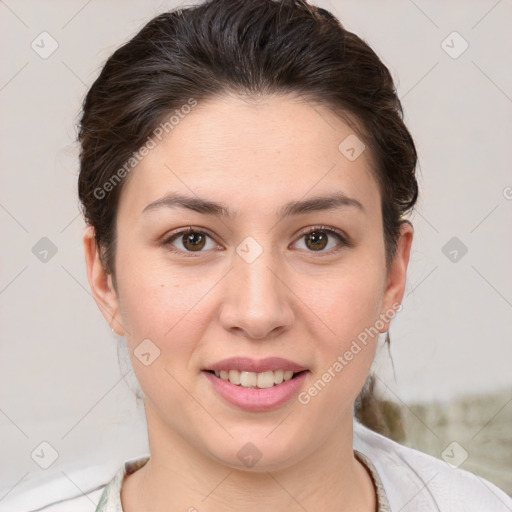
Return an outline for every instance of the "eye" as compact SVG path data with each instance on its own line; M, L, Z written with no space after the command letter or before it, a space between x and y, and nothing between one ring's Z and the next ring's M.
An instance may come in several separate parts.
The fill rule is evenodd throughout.
M349 246L349 243L343 234L337 230L323 226L316 226L302 233L299 240L305 239L304 245L309 252L334 252L343 246ZM331 238L336 238L340 243L332 245L331 242ZM334 246L334 251L332 250Z
M203 248L209 249L219 247L208 234L203 231L189 227L174 233L163 242L164 245L169 247L172 252L181 253L186 252L190 253L197 252L204 252ZM171 247L176 247L175 243L181 245L180 251L174 249ZM210 242L210 247L207 247L209 238Z
M167 247L172 252L192 256L192 253L199 253L209 249L219 248L211 236L206 232L196 228L190 227L176 232L164 240L163 245ZM302 233L299 240L305 239L305 249L309 252L317 252L326 253L334 252L344 246L350 246L350 244L345 236L337 230L323 226L315 226ZM338 240L338 244L331 244L332 237ZM208 248L208 241L210 241L210 245Z

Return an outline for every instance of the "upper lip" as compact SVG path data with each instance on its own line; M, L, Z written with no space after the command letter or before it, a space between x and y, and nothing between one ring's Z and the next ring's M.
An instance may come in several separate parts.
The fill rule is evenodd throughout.
M265 371L286 370L290 370L295 372L299 372L307 369L299 364L283 358L275 357L269 357L261 359L254 359L246 357L233 357L219 361L205 368L205 370L220 371L224 370L226 371L233 370L246 371L260 373Z

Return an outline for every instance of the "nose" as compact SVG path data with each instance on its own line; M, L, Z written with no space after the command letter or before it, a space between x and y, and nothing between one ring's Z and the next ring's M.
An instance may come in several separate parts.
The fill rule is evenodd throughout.
M284 274L280 270L281 266L270 250L265 250L253 261L247 260L237 254L234 258L233 269L226 275L227 287L221 310L220 319L224 328L232 333L256 340L262 340L274 337L290 328L294 319L294 314L290 301L293 296Z

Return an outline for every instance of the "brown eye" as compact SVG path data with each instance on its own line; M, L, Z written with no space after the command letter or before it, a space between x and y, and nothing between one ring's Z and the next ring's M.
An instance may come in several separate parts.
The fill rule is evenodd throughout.
M204 252L208 249L217 247L217 245L209 235L201 231L189 228L178 232L168 238L162 243L167 247L173 252L180 253L197 253ZM209 241L211 246L207 246Z
M333 229L321 227L313 227L301 235L299 241L304 241L305 250L309 252L329 253L350 245L344 236ZM336 238L338 241L337 245L335 242Z
M307 247L313 250L322 250L326 247L328 240L328 236L324 233L315 231L305 235L306 243Z
M200 233L187 233L182 236L182 241L183 245L186 249L191 251L200 250L205 246L205 238L204 234Z

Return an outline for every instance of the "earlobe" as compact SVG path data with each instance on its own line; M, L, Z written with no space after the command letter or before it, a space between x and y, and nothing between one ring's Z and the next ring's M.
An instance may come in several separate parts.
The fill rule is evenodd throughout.
M83 236L83 242L86 265L87 276L92 293L96 303L107 322L116 333L120 335L124 335L124 329L120 322L119 313L119 304L117 294L113 285L112 276L105 270L101 261L97 244L95 238L94 228L88 225Z
M407 272L414 231L412 225L409 221L403 220L400 226L400 230L394 257L387 272L386 285L384 293L382 314L390 319L394 317L396 313L398 305L401 304L404 296ZM389 328L389 320L387 320L385 328L379 332L386 332Z

